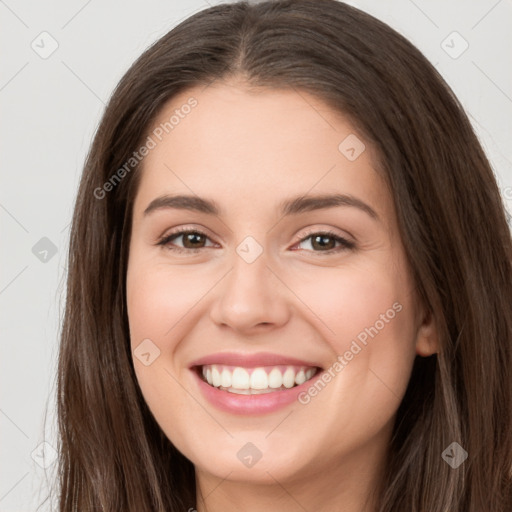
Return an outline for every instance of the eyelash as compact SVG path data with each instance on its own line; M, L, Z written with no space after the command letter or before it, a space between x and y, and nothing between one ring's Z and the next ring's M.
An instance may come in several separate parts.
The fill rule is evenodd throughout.
M356 248L356 244L339 236L335 233L327 230L328 231L314 231L310 232L297 243L300 244L306 241L314 235L320 235L324 237L332 238L341 244L341 247L336 248L325 251L310 251L319 254L332 254L347 250L352 250ZM197 234L209 238L206 234L199 230L195 229L193 230L183 230L174 232L159 239L156 245L166 247L170 250L180 253L196 253L207 248L208 247L196 248L184 248L176 246L168 246L171 240L187 234Z

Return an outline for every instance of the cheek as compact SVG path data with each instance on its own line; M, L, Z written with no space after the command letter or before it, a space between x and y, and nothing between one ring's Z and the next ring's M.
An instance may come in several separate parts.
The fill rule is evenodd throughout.
M408 283L383 269L379 272L372 272L365 268L348 268L315 270L308 279L295 279L294 290L311 312L310 317L336 353L341 354L350 349L353 341L357 340L361 347L369 347L371 339L381 339L381 346L391 344L404 348L412 342L412 315Z
M300 398L308 417L323 418L317 427L316 452L326 452L328 443L330 453L339 455L347 450L347 438L352 448L360 446L377 436L386 425L390 425L407 387L415 354L413 312L408 284L390 273L370 273L353 269L341 271L336 279L326 273L324 278L319 272L317 279L305 284L302 290L297 291L297 296L308 296L307 306L317 315L315 326L331 349L332 359L325 364L326 370L321 381L314 382ZM324 459L317 461L319 468L326 463Z
M317 403L325 408L334 395L342 396L345 403L350 403L351 411L358 411L363 415L388 417L405 392L415 356L414 333L414 313L409 283L403 276L403 272L372 271L368 269L347 268L323 273L317 272L315 278L307 281L297 282L297 296L307 298L307 307L315 314L310 318L331 350L331 360L326 362L325 367L331 371L331 379L328 384L333 394L322 392ZM368 410L367 404L372 404L372 410Z
M127 281L127 292L128 314L132 346L144 338L153 338L165 341L165 346L159 347L168 351L172 348L172 340L177 338L175 334L179 329L179 325L200 299L209 290L211 278L205 275L203 280L196 270L195 273L183 266L171 268L150 264L136 267L134 262L133 270L128 272Z
M180 383L186 370L181 367L181 363L176 356L180 339L185 335L184 330L188 319L187 315L198 300L198 289L191 285L191 276L187 271L167 268L147 262L140 262L133 258L127 274L127 303L131 346L135 375L145 401L159 425L170 439L182 444L183 432L176 420L176 410L184 411L183 422L190 423L193 419L186 419L187 412L190 407L190 397Z
M199 271L191 266L160 264L142 258L138 259L136 252L128 267L127 280L127 305L131 347L135 373L143 394L148 405L160 422L169 412L177 407L186 406L190 399L183 387L177 382L185 379L188 371L184 362L181 342L195 327L202 299L214 285L215 279L210 270ZM169 417L169 426L173 423ZM139 356L150 353L144 357Z

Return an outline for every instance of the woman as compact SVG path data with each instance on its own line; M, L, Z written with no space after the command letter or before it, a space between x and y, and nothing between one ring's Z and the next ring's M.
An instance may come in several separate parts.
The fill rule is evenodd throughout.
M445 82L416 48L388 26L357 9L332 0L285 0L276 2L223 4L192 15L149 48L125 74L108 104L84 168L72 224L66 309L59 358L60 510L163 511L273 510L450 512L507 511L511 508L512 446L511 413L512 315L511 236L494 174L462 108Z

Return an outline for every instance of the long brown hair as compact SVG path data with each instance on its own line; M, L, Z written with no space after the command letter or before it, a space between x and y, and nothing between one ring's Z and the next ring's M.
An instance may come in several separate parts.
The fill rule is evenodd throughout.
M137 164L105 193L98 193L147 137L152 122L167 101L187 88L239 76L252 86L310 92L347 117L378 151L377 169L385 176L394 200L402 241L416 281L418 294L435 319L441 347L437 355L416 358L407 392L398 410L378 512L502 512L511 511L512 431L512 242L504 206L493 171L461 105L437 71L413 45L390 27L364 12L334 0L282 0L252 4L245 2L218 5L192 15L151 46L127 71L111 97L96 134L84 168L75 207L70 238L66 305L58 363L59 511L185 511L196 506L194 467L164 435L147 407L136 380L130 348L125 283L133 203L140 174ZM444 461L441 454L454 441L468 453L468 457L456 470Z

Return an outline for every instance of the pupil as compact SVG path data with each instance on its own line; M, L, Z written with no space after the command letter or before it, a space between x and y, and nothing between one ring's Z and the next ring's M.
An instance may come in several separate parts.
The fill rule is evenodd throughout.
M197 233L190 233L186 235L185 239L187 242L191 242L193 244L199 242L202 235L201 235Z
M332 241L332 237L319 235L319 236L314 237L314 241L320 241L320 246L324 248L326 247L326 242L324 241L331 239ZM329 245L328 243L327 245Z

